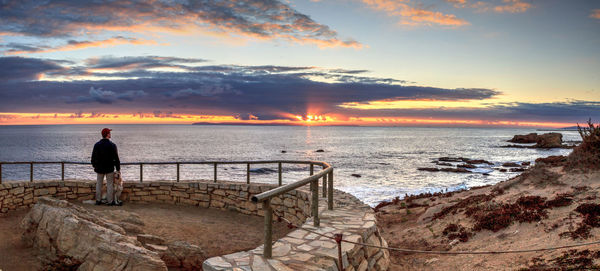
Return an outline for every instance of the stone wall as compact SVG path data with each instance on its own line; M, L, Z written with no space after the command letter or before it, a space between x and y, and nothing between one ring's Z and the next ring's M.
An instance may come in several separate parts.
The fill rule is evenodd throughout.
M185 182L162 182L124 183L121 199L126 202L145 203L162 203L182 205L187 205L226 210L231 210L246 214L263 216L262 206L251 201L252 196L274 188L274 185L258 184L248 184L225 182L216 183L208 181L187 181ZM9 211L32 207L40 196L51 196L62 199L82 201L95 199L95 182L89 181L37 181L35 182L7 182L0 185L0 213L5 213ZM282 196L273 199L272 204L275 216L281 216L296 223L303 223L310 214L310 205L307 193L292 191Z
M126 202L145 203L160 203L195 206L237 211L241 213L261 216L265 215L260 205L250 201L252 196L274 188L271 184L246 184L220 181L216 183L211 181L155 182L125 183L121 199ZM376 225L375 216L371 208L351 195L335 190L335 210L326 210L326 199L320 196L319 209L322 227L314 228L310 212L310 192L300 189L271 200L274 212L274 218L283 217L302 228L311 229L331 237L335 233L344 233L344 240L387 246ZM337 244L332 240L301 229L297 229L274 243L272 259L267 259L262 256L262 245L256 249L208 259L204 264L204 270L338 270L337 251ZM95 181L78 181L7 182L0 184L0 213L32 207L40 196L51 196L61 199L80 201L94 199L95 191ZM389 263L389 251L347 243L342 244L343 269L347 271L387 270Z

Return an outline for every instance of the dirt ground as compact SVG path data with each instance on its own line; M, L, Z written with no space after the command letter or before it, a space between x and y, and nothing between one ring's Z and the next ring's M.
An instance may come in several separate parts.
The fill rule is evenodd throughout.
M586 217L575 210L579 206L599 203L600 187L600 172L584 173L565 173L559 168L546 168L547 172L538 173L534 171L493 186L449 194L427 196L407 202L402 200L381 208L377 212L378 223L383 236L391 247L439 251L499 251L533 249L560 246L597 241L600 234L600 228L596 226L588 227L589 237L571 238L569 234L579 227ZM576 247L570 255L568 249L539 252L508 254L478 255L448 255L391 253L392 264L389 270L587 270L600 270L600 244ZM549 201L561 195L567 195L572 200L558 207L546 207L544 216L531 222L514 221L507 226L492 230L476 228L475 219L467 215L469 208L480 206L485 210L492 210L491 207L515 202L523 197L538 196ZM450 238L450 225L464 226L466 240L460 240L460 235ZM467 204L467 199L492 194L493 198ZM466 204L462 207L435 218L439 214L462 203ZM556 173L555 179L548 178L548 172ZM588 253L585 257L579 257L572 253ZM495 217L481 216L490 219ZM409 211L405 208L410 205Z
M162 237L167 241L184 241L201 247L208 257L232 253L238 251L253 249L262 244L264 221L262 217L246 215L231 211L223 211L212 209L187 206L180 206L157 204L127 204L119 207L104 206L82 205L90 209L101 211L120 209L129 212L138 214L145 225L141 228L146 233ZM41 270L41 263L21 241L21 231L18 225L28 211L16 211L0 217L0 270L4 271L19 270ZM274 223L273 230L275 239L281 238L291 231L284 223Z

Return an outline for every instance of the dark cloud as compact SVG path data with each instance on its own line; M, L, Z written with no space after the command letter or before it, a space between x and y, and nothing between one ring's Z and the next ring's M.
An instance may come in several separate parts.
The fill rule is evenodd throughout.
M48 72L53 72L65 69L54 61L31 58L13 57L0 57L0 78L1 81L28 80L38 79L41 74Z
M103 104L111 104L118 100L123 100L131 102L136 98L146 96L145 92L141 90L134 91L130 90L118 93L113 92L115 91L104 90L101 88L95 88L92 86L89 90L89 95L85 96L79 96L73 101L68 100L66 103L91 103L95 102Z
M98 31L151 32L166 30L180 30L185 31L195 28L206 29L240 35L261 38L279 38L302 43L315 43L321 46L338 46L361 47L360 43L350 39L340 39L335 31L324 25L320 24L286 4L277 0L245 1L163 1L141 0L102 1L88 0L51 0L45 1L26 0L22 1L0 1L0 32L4 32L42 37L64 37L80 35L82 33Z
M126 69L130 70L135 69L146 69L155 68L174 67L189 68L180 64L191 64L204 62L207 61L202 59L188 58L167 57L151 56L127 57L120 57L104 56L106 57L93 58L86 60L85 63L88 68L95 69Z
M0 78L13 79L0 81L0 112L75 112L82 109L86 112L123 113L152 112L156 115L165 117L180 114L216 115L221 114L236 116L241 120L257 118L264 120L282 118L310 113L329 114L338 114L350 117L402 117L456 119L505 120L517 120L559 122L582 122L589 118L600 119L600 102L586 101L571 101L560 103L513 103L497 104L482 108L383 109L367 110L343 108L339 104L354 102L359 104L377 100L434 100L455 101L484 100L496 97L501 93L493 89L475 88L461 88L451 89L408 85L403 80L369 77L360 72L355 74L309 67L209 65L205 66L194 66L202 59L184 59L152 56L148 57L124 58L104 57L86 61L82 64L50 60L8 57L0 58ZM32 81L45 72L48 77L64 75L75 76L79 74L94 77L96 80ZM183 72L148 71L157 67L180 67ZM92 71L101 67L114 69L118 72L96 73Z

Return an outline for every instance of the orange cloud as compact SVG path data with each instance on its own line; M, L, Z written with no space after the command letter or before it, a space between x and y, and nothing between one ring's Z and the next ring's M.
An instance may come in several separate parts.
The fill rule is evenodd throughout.
M441 12L433 11L417 7L411 6L410 0L363 0L363 2L373 9L386 12L390 16L396 16L401 18L399 23L403 25L415 26L426 25L435 25L456 27L470 24L466 21L459 18L452 14L445 14Z
M260 120L253 116L246 120L241 120L239 116L221 115L164 114L159 112L127 114L120 113L116 114L80 113L0 113L0 125L45 125L68 124L185 124L199 123L212 124L277 125L325 126L347 125L370 126L420 126L424 125L455 126L496 126L519 127L561 127L572 126L572 123L500 120L488 121L484 120L452 119L416 118L396 117L348 117L337 115L309 115L302 116L286 113L282 114L282 119L268 120Z
M509 13L522 13L526 11L533 6L529 3L522 2L522 0L503 0L504 5L499 5L494 7L493 9L495 12L502 13L508 12Z
M600 19L600 9L594 9L590 15L590 17L596 19Z
M30 50L10 50L4 53L6 55L14 55L32 53L45 53L61 51L70 51L77 50L94 47L111 47L125 44L140 45L156 45L158 42L151 40L141 40L133 38L114 37L109 39L104 40L92 41L70 41L65 45L54 47L38 47L34 49Z

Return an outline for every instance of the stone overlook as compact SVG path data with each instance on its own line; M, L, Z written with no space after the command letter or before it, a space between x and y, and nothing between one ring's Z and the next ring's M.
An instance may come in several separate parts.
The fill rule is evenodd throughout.
M120 260L120 264L106 267L111 270L133 270L131 263L143 258L146 264L142 270L164 270L165 266L176 266L184 270L196 270L201 263L193 261L194 254L201 254L201 251L191 252L189 244L162 244L151 236L138 236L136 241L122 233L135 231L136 227L131 223L114 223L81 210L67 202L53 200L45 197L77 201L92 200L95 190L95 181L63 181L7 182L0 184L0 212L5 213L16 209L32 209L22 223L27 232L23 238L34 248L52 252L47 258L63 265L67 264L78 265L80 270L92 270L95 265L106 264L103 259L91 257L101 249L109 249L105 246L82 248L76 243L89 243L78 237L72 236L55 228L49 228L47 222L73 229L73 233L82 228L106 237L118 244L116 250L109 253L119 259L118 255L134 253L138 256ZM263 247L207 259L201 266L206 270L338 270L337 245L334 240L300 229L304 228L329 236L342 232L344 240L386 246L386 242L380 235L372 209L351 195L334 190L334 210L326 210L326 198L320 198L319 204L321 227L313 228L310 213L310 192L304 189L297 189L271 200L274 219L283 218L300 227L283 238L276 240L273 246L273 256L270 260L262 256ZM158 203L193 206L229 210L251 215L264 216L261 204L252 203L251 196L273 189L276 185L205 181L124 183L122 198L127 203ZM389 263L389 251L346 243L342 243L343 270L387 270ZM87 259L74 251L89 251ZM53 232L49 237L40 236L40 232ZM57 252L72 251L72 255Z

